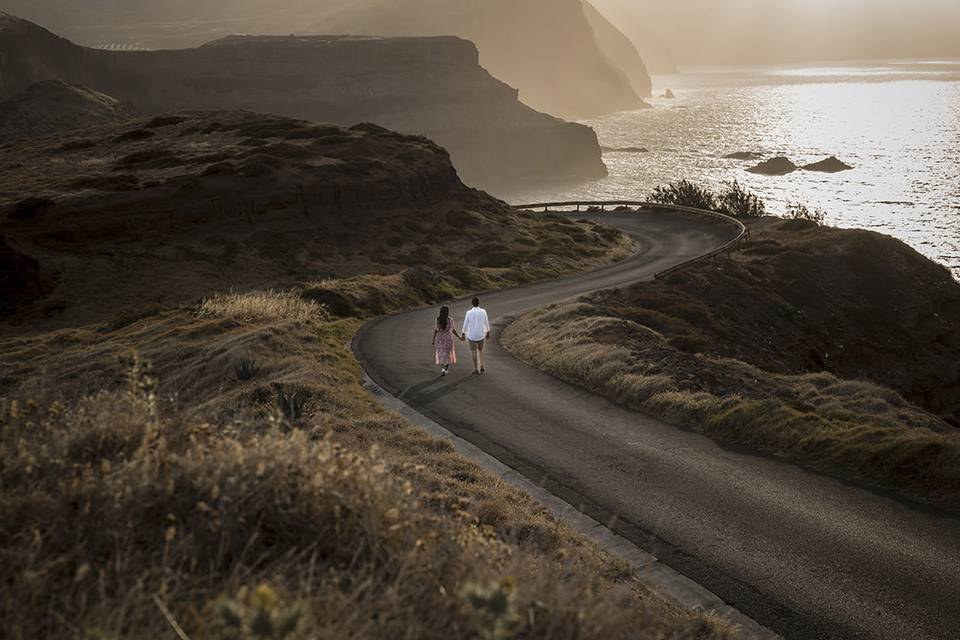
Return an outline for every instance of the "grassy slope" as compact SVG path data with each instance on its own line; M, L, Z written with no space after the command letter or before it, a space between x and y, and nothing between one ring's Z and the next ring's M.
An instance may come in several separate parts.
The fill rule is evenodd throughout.
M14 221L3 229L57 284L26 289L0 341L0 612L10 638L164 637L172 633L155 596L192 637L253 637L251 625L268 623L275 638L286 623L296 621L298 637L733 638L733 634L709 619L673 607L637 582L626 569L557 523L542 507L397 416L384 412L362 388L360 372L346 344L365 315L416 305L473 287L513 283L588 267L623 255L630 245L621 236L584 224L515 215L497 202L453 186L452 197L424 201L364 225L363 206L351 210L351 228L300 233L304 243L337 253L321 270L254 255L260 230L217 225L214 233L228 236L237 248L227 265L198 250L180 273L187 289L145 310L115 291L79 296L63 282L81 283L83 274L58 272L58 264L77 264L77 233L48 242L40 218ZM171 281L164 243L183 242L179 236L111 247L103 231L94 231L97 261L86 275L99 279L120 263L133 273L114 288L158 292ZM280 293L241 291L189 302L232 281L249 290L273 278L292 287ZM436 250L437 220L442 230L456 256ZM73 201L46 184L64 216ZM487 261L470 271L455 270L465 255ZM470 222L461 234L446 234L447 219ZM202 238L211 227L194 223L184 237ZM237 181L236 189L263 190L264 182ZM134 201L150 200L148 187L132 192Z
M678 425L694 428L717 438L775 453L844 477L861 479L952 509L960 508L960 432L956 427L956 368L960 322L960 288L944 270L895 240L866 232L825 229L808 223L767 219L753 224L753 241L746 252L716 267L707 263L657 282L596 294L529 314L507 329L503 343L521 358L552 373Z

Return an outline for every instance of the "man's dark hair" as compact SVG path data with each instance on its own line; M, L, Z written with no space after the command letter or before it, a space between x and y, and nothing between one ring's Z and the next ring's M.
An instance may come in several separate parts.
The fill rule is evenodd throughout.
M480 306L480 302L479 298L475 297L472 299L472 303L473 307L478 307Z

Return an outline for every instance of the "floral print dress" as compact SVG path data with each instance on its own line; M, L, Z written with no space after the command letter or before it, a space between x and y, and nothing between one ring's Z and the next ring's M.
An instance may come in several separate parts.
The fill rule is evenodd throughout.
M437 334L435 342L436 360L436 365L447 365L456 363L456 355L453 331L455 324L453 318L449 317L445 328L437 327Z

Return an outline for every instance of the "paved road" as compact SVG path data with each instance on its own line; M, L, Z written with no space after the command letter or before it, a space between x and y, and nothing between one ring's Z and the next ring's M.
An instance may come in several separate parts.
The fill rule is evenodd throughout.
M448 378L439 378L432 362L430 339L435 308L391 317L369 325L354 346L370 377L415 408L604 523L615 518L615 530L711 590L754 619L789 638L960 639L960 519L824 476L782 461L727 448L693 432L672 427L561 382L523 364L493 343L488 352L487 376L470 376L469 351L460 347L461 362ZM732 236L732 228L665 213L602 214L602 220L634 235L644 249L628 262L577 277L484 295L483 303L491 315L495 339L510 320L529 310L591 290L636 282L689 257L705 253ZM467 304L453 304L454 316L462 320Z

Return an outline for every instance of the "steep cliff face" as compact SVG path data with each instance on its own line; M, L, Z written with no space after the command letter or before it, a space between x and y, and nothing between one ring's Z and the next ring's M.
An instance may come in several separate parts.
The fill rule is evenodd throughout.
M43 136L69 130L120 121L134 116L132 110L115 98L77 85L69 85L57 80L45 80L32 85L24 92L7 101L0 101L0 144L19 139Z
M652 83L649 73L634 44L589 2L583 1L584 14L593 30L600 49L609 60L625 73L636 93L644 97L649 97L652 92Z
M6 16L0 16L0 70L4 81L0 96L21 90L36 81L53 78L72 83L80 83L116 97L147 113L186 109L242 109L344 124L370 121L405 132L426 135L446 147L465 182L492 189L530 181L601 177L605 173L595 133L585 126L565 122L530 109L517 100L517 91L495 79L479 65L477 48L471 43L454 37L416 38L326 37L231 37L188 50L120 52L95 50L75 46L31 24Z
M585 15L582 0L463 0L456 2L445 0L358 0L349 10L343 9L317 20L313 25L315 29L325 32L355 32L414 35L454 34L476 42L481 53L481 63L496 76L520 90L520 98L529 105L565 117L582 118L615 111L640 108L643 104L624 73L606 55Z
M205 0L157 2L153 0L8 0L4 6L20 15L54 26L57 30L82 43L95 46L107 43L126 43L151 49L191 47L234 33L283 34L365 34L387 36L418 36L455 35L475 42L480 50L482 65L495 76L520 90L520 100L537 109L566 118L581 118L642 106L640 99L623 75L635 73L632 69L619 70L604 53L585 16L581 0L282 0Z
M608 20L615 23L622 32L634 45L650 73L657 75L672 74L677 73L677 65L669 47L662 37L655 32L655 24L652 28L649 20L645 20L641 12L642 5L624 0L589 0Z

